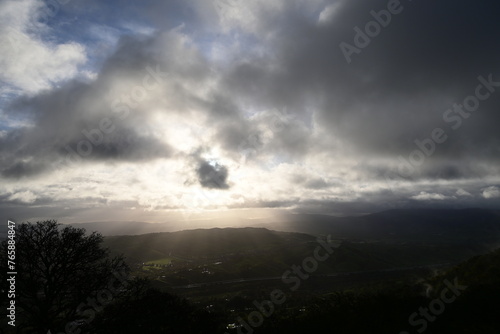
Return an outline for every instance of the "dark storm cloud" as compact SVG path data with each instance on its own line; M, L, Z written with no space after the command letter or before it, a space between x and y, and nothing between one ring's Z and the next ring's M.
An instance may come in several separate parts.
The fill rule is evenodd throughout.
M0 171L4 177L18 177L35 175L51 169L55 162L59 165L69 162L84 162L103 160L141 161L172 156L173 149L154 135L147 122L150 106L156 101L156 106L165 102L158 95L167 80L182 77L183 82L196 81L209 70L197 63L197 58L185 57L186 64L180 61L174 49L180 49L179 43L167 33L151 37L123 38L119 44L116 53L107 60L95 81L88 83L74 81L63 84L60 88L31 97L20 98L7 107L6 112L11 115L22 115L31 125L7 131L0 138ZM185 96L189 99L190 93L179 88L178 96ZM171 47L166 52L162 52L166 43ZM124 85L117 90L116 85Z
M411 166L408 162L402 163L398 163L398 166L389 166L386 164L375 164L365 161L357 165L353 170L370 179L377 180L407 180L416 181L421 179L430 180L455 180L476 179L488 177L497 177L500 173L500 165L496 165L492 162L496 157L492 157L487 163L479 163L471 159L461 159L459 158L447 160L442 158L426 161L422 166ZM398 171L401 166L405 166L401 173Z
M88 160L96 160L139 161L145 161L157 158L168 158L171 154L171 149L166 145L153 138L138 134L131 129L121 129L121 133L117 133L113 136L103 139L100 144L93 146L92 152L89 156ZM76 154L67 153L66 147L60 152L71 158L75 158ZM69 142L69 147L78 147L80 142ZM80 159L83 160L85 156Z
M400 1L404 9L399 15L393 15L391 22L358 54L353 55L352 63L348 64L339 46L341 42L353 44L355 25L363 29L367 22L374 20L369 11L386 9L388 1L343 1L329 22L320 24L297 12L293 4L285 4L285 13L276 18L272 12L261 24L261 29L273 37L268 43L273 46L273 57L265 58L261 57L235 65L226 80L227 89L239 95L248 96L262 104L285 106L300 113L311 101L318 112L316 118L320 126L356 149L357 154L372 156L393 156L409 154L415 147L414 140L428 138L434 128L441 127L447 131L450 139L439 146L438 154L445 157L479 158L484 160L497 159L500 133L494 129L499 122L500 90L492 94L469 119L463 119L463 126L456 130L450 128L453 123L443 121L443 114L455 103L462 103L468 95L473 95L480 75L486 78L491 73L495 81L500 81L500 73L497 60L500 55L500 46L498 40L500 5L493 1L478 2L472 1L420 1L416 2ZM314 145L308 148L314 152Z
M140 134L128 121L124 121L117 117L102 100L101 95L98 91L104 87L99 81L92 86L82 83L75 82L63 88L33 98L17 101L12 110L25 112L27 116L36 126L12 130L0 139L0 150L2 154L1 164L2 176L14 178L25 176L32 176L51 169L57 163L82 162L96 160L123 160L136 161L147 160L159 157L168 157L171 152L170 148L153 137Z
M321 177L313 177L309 175L301 174L297 173L291 176L290 181L295 185L300 185L308 189L325 189L333 186L337 186L340 184L337 182L330 182Z
M17 179L23 177L27 177L36 175L42 172L48 168L48 165L44 164L28 162L18 161L13 162L10 166L1 171L2 177L6 178L10 178Z
M324 189L330 187L331 185L323 179L321 178L317 178L315 179L311 179L306 182L304 184L306 188L311 189Z
M226 167L217 163L210 163L202 159L201 158L197 167L196 171L200 185L203 187L211 189L228 189L229 187L227 181L228 175L228 171Z
M233 100L229 96L225 96L222 92L217 92L209 100L204 102L203 105L210 115L210 122L212 127L217 128L217 132L215 136L214 141L221 144L228 152L235 152L237 153L248 146L248 142L252 140L252 144L256 144L259 140L253 141L252 137L258 138L260 134L259 130L243 116L241 110Z

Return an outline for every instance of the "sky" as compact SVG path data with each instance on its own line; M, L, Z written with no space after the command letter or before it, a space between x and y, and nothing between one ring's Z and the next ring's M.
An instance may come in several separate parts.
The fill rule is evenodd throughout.
M154 222L197 219L219 213L233 217L260 217L282 211L339 215L353 215L399 208L462 208L475 207L500 209L500 19L500 6L497 1L367 0L108 0L0 0L0 218L20 221L56 218L61 223L113 220L136 220Z

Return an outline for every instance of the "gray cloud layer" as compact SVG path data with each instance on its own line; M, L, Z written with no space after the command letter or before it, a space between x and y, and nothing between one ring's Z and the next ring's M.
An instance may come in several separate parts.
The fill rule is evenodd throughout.
M404 10L399 16L393 16L391 24L386 28L348 65L339 47L340 42L345 41L353 44L354 28L374 19L368 12L386 8L387 1L344 1L329 24L318 25L295 12L292 4L280 19L268 18L263 27L273 37L269 44L275 46L275 57L266 61L259 59L249 62L236 64L227 79L227 88L239 95L250 94L249 98L269 104L287 106L291 110L303 111L310 99L316 101L319 112L316 116L320 124L356 148L361 153L371 155L409 153L414 147L413 140L429 136L434 127L450 127L442 119L443 113L455 103L461 103L465 97L474 92L478 76L493 74L496 81L500 81L497 60L500 53L496 33L500 27L494 17L499 11L498 5L490 0L479 5L472 1L452 2L421 1L417 3L403 2ZM472 155L487 159L497 159L499 136L494 129L499 119L498 108L500 97L498 93L481 105L481 109L446 143L440 147L440 156Z

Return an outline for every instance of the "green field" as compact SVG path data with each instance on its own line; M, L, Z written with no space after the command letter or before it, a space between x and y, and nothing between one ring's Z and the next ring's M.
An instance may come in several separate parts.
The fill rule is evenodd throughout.
M184 259L173 256L169 256L163 258L152 260L146 262L145 261L143 267L142 265L142 270L157 270L163 268L166 266L171 264L176 261L185 261Z

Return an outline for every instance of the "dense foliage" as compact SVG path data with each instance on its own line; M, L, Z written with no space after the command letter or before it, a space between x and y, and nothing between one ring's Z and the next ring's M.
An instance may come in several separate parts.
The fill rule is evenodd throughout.
M85 230L67 226L63 228L54 221L44 221L33 224L29 223L19 225L16 231L15 238L16 243L15 266L17 272L15 297L17 316L16 330L28 333L38 333L45 334L50 330L54 333L66 330L66 326L80 317L78 310L86 306L88 298L94 298L97 292L110 288L110 281L118 274L123 276L127 274L128 268L121 257L109 257L107 249L100 247L104 237L97 233L85 234ZM0 270L2 274L7 273L7 240L1 245L0 260ZM2 279L2 290L7 291L6 280ZM6 309L2 304L2 310Z

